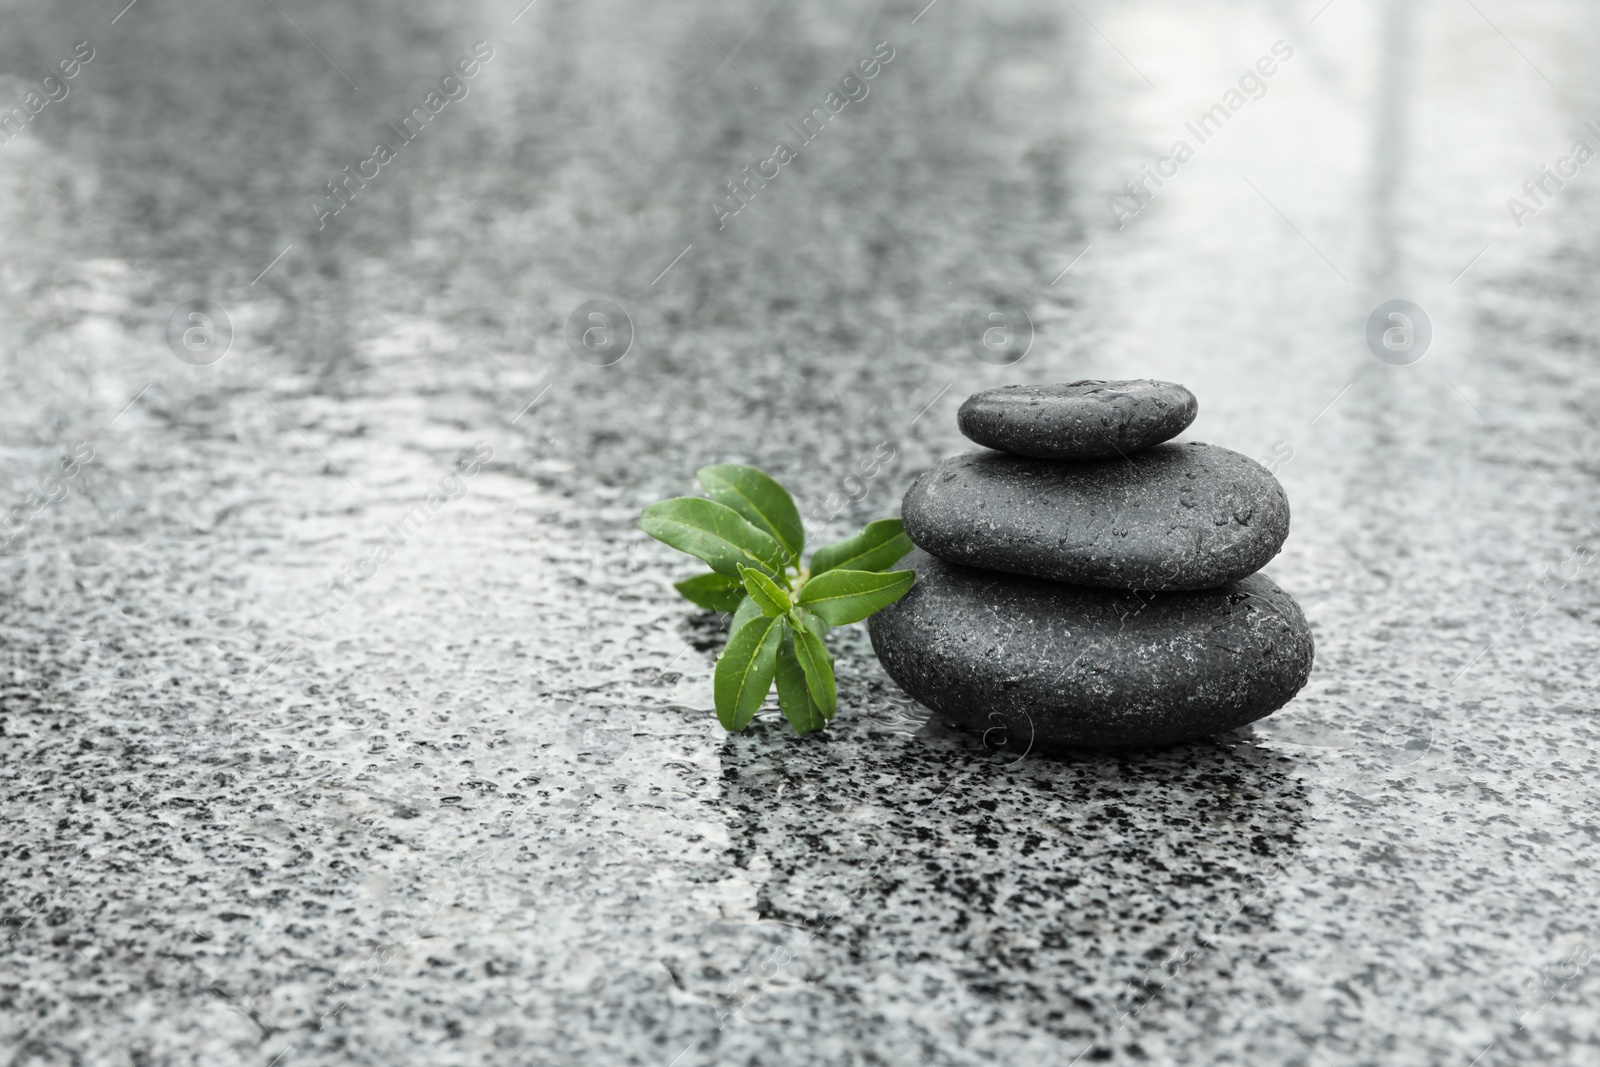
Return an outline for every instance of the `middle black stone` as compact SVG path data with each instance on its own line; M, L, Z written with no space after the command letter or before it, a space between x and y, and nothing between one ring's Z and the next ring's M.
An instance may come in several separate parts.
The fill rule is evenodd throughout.
M1103 460L1054 462L989 451L973 452L944 461L918 478L903 499L903 517L909 538L932 555L964 565L1089 586L1152 591L1200 590L1225 584L1254 573L1277 554L1289 532L1289 505L1280 484L1263 467L1241 454L1216 446L1191 443L1162 445L1129 456Z

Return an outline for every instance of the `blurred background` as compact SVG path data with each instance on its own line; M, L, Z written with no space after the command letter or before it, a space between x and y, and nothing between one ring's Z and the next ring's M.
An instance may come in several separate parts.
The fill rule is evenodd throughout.
M1592 76L1600 8L1577 0L829 2L650 0L363 3L4 2L0 40L0 540L0 651L0 1063L598 1063L1593 1063L1600 1037L1595 995L1597 622L1600 104ZM1016 761L949 734L886 679L859 626L838 635L841 713L824 737L797 739L774 709L731 738L709 712L719 626L672 593L687 566L632 527L643 504L684 492L705 462L756 463L793 488L814 539L893 513L915 473L963 448L954 409L981 387L1099 377L1178 380L1201 400L1188 435L1260 458L1288 489L1294 529L1268 573L1303 604L1319 645L1313 680L1291 705L1246 731L1150 756ZM1412 301L1429 327L1400 360L1369 345L1369 319L1391 300ZM397 544L391 529L433 491L444 499ZM970 326L998 311L1012 332L998 348ZM614 333L598 347L580 342L596 306Z

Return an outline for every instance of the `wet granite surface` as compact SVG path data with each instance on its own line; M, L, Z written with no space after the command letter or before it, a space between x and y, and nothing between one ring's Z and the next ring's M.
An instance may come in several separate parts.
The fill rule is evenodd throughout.
M1038 3L621 3L36 5L7 0L0 48L0 104L30 112L25 131L0 145L0 337L6 532L0 605L0 1062L7 1064L987 1063L1588 1064L1597 1056L1596 771L1600 206L1591 162L1534 200L1521 187L1594 141L1593 5ZM963 449L953 412L966 394L1011 382L1137 377L1182 381L1201 399L1194 435L1275 466L1295 510L1294 533L1267 572L1305 607L1319 654L1309 686L1255 728L1147 757L1020 760L926 725L874 662L862 626L838 633L841 712L823 738L797 740L773 710L730 739L708 712L716 630L670 591L687 566L631 528L632 516L713 461L756 462L795 487L811 528L828 537L893 510L914 474ZM1433 340L1421 361L1397 367L1368 350L1368 317L1395 298L1426 308ZM568 350L568 317L599 298L626 310L634 338L620 362ZM225 310L232 343L214 363L203 325L174 310L199 299ZM1019 334L997 350L967 335L994 307ZM1144 165L1170 173L1147 197L1107 204ZM837 111L808 142L791 130L836 91ZM66 83L42 82L86 40L93 55ZM1203 143L1185 127L1221 102Z

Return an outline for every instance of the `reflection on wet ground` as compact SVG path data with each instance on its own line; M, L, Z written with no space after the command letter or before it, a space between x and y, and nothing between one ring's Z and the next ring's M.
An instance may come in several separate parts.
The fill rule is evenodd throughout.
M0 337L7 397L3 627L0 1042L16 1064L237 1062L952 1063L991 1062L1588 1063L1598 1042L1589 987L1596 633L1596 201L1587 167L1526 194L1600 119L1585 73L1598 16L1585 5L1381 4L740 3L215 4L180 12L147 0L128 7L9 5L0 50L0 105L25 111L0 138ZM893 511L914 474L959 449L955 405L984 386L1100 376L1171 378L1201 398L1194 438L1263 458L1290 492L1294 530L1269 574L1301 601L1318 636L1318 669L1297 701L1250 731L1142 757L1047 760L951 735L898 695L858 628L838 635L842 715L825 737L798 741L773 712L733 739L708 714L717 628L672 595L678 560L631 527L642 504L684 491L703 462L757 462L793 487L821 539ZM1418 362L1375 359L1364 334L1375 307L1402 298L1426 310L1433 338ZM602 298L626 312L633 343L617 361L575 359L565 337L574 308ZM1032 345L1012 364L968 345L967 319L996 306L1026 310ZM1265 56L1279 58L1203 142L1187 129ZM1134 201L1124 189L1182 139L1193 155Z

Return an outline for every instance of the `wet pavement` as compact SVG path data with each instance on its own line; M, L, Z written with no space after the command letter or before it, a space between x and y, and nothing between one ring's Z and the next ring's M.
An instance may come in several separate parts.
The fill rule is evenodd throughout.
M973 1063L1588 1064L1597 1056L1597 760L1600 169L1593 59L1600 9L1581 3L885 3L652 2L27 4L12 0L0 56L0 350L4 355L4 689L0 693L0 1063L969 1064ZM1148 756L1050 759L953 735L897 694L857 626L836 634L842 710L825 736L797 739L773 709L730 738L709 713L718 628L670 590L691 567L631 527L643 504L690 489L704 462L755 462L792 486L818 540L892 512L915 473L964 448L953 421L961 397L1001 383L1148 376L1189 385L1201 411L1187 435L1262 458L1288 489L1294 526L1267 573L1300 601L1317 635L1317 668L1297 700L1250 730ZM574 355L595 299L614 332ZM983 347L991 312L1015 330Z

